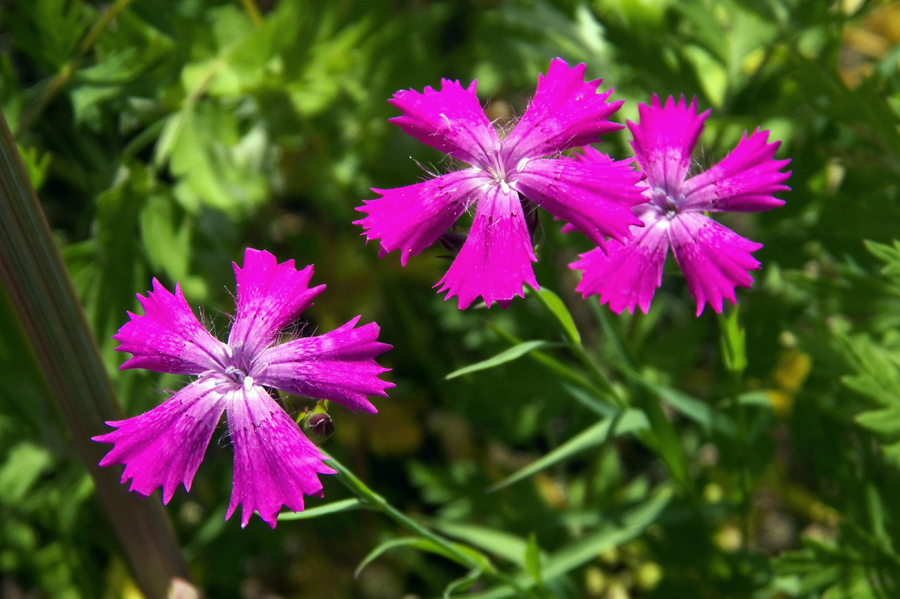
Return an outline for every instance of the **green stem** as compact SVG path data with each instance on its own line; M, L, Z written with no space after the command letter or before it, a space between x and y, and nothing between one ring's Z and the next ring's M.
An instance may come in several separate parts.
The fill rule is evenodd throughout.
M693 496L695 492L689 473L687 461L674 428L662 409L659 398L655 395L643 393L645 399L641 402L650 422L654 439L648 439L648 445L654 446L676 484L688 495ZM607 398L621 411L628 409L628 402L616 392L608 377L591 358L578 337L572 334L563 326L562 328L570 351L578 358L591 376L591 380L602 392L601 396ZM554 311L540 292L528 285L531 295L553 316Z
M627 402L615 392L614 388L607 376L590 358L579 338L571 333L566 327L561 327L569 349L587 370L594 382L614 404L619 410L625 410L628 406ZM536 289L526 284L532 297L536 299L548 313L556 319L554 312L544 296Z
M539 350L535 350L528 353L529 357L552 371L564 380L574 384L589 391L598 397L606 399L610 403L615 405L615 400L608 392L601 389L593 382L588 378L573 370L558 360ZM497 327L489 322L485 321L485 325L489 327L492 331L512 345L516 345L523 342L519 338Z
M243 6L253 24L254 28L259 29L262 25L262 17L259 9L253 0L241 0Z
M371 509L383 513L398 523L424 538L434 543L452 555L458 563L463 564L470 569L480 571L499 582L509 585L522 595L526 596L537 597L532 591L521 586L511 577L499 571L484 557L480 560L460 550L458 546L420 524L394 507L383 497L372 490L351 471L333 457L326 453L329 459L326 463L337 471L337 479L343 484Z
M54 406L59 409L69 430L76 455L85 463L96 486L97 494L133 570L138 583L147 597L165 597L172 577L188 578L189 574L170 523L157 496L143 499L120 484L118 471L97 466L110 447L90 441L91 437L108 431L103 422L121 419L122 413L95 340L41 207L31 185L4 116L0 113L0 270L0 284L4 289L43 372Z

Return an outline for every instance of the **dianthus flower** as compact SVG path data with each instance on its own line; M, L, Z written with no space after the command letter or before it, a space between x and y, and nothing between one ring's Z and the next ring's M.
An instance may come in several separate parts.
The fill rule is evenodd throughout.
M266 390L272 388L307 397L333 400L353 410L376 412L366 395L383 395L393 385L378 378L385 370L373 359L391 347L376 341L380 329L374 322L354 329L359 317L331 332L319 336L295 338L279 344L282 333L326 286L308 287L314 267L295 270L293 259L279 265L271 253L246 249L243 268L234 265L237 284L236 313L226 344L213 337L193 315L177 283L173 296L156 279L147 297L137 295L145 315L129 314L130 319L113 338L120 342L117 350L134 354L120 369L141 368L165 373L193 375L199 377L159 406L141 416L107 423L118 430L92 439L115 445L99 465L125 464L122 482L132 480L130 489L146 496L162 485L164 503L168 503L180 482L188 490L218 421L226 411L229 436L234 448L234 474L232 494L226 518L242 503L242 526L246 526L254 510L273 528L282 503L293 511L303 510L303 494L321 496L323 488L316 474L334 474L323 462L324 456Z
M701 134L710 111L697 115L695 98L688 107L683 97L677 104L671 96L663 107L655 94L650 105L639 105L640 123L627 122L634 138L632 144L640 167L647 175L644 194L649 202L634 208L645 228L633 230L634 238L622 244L613 242L604 250L597 248L585 254L569 267L585 271L577 290L586 297L595 294L617 314L627 308L632 314L637 304L646 314L656 289L661 283L663 267L669 246L685 276L689 290L697 302L697 316L701 314L707 301L717 313L722 311L724 297L735 304L735 286L750 287L753 281L748 271L759 268L760 264L750 254L763 246L744 238L706 216L704 212L751 212L768 210L785 204L771 194L790 189L783 184L791 172L779 172L790 160L773 160L780 142L767 143L769 131L746 133L733 151L711 169L686 180L692 152ZM588 162L596 159L591 153L580 159Z
M531 263L536 260L525 215L536 205L574 226L602 248L607 237L624 240L630 237L629 225L640 225L630 207L646 201L636 184L641 178L626 161L580 162L566 157L548 158L568 149L599 141L601 135L623 127L606 120L623 102L606 102L611 90L598 94L599 80L584 82L585 64L570 68L562 59L554 59L545 76L540 75L535 95L521 120L502 141L484 113L476 95L476 81L465 90L458 81L442 80L442 90L398 91L390 102L404 114L390 120L411 136L471 166L414 185L390 190L372 189L381 196L356 209L368 215L355 223L363 226L368 240L380 239L380 256L399 249L401 265L436 241L465 212L474 206L474 222L458 255L439 284L447 299L458 295L459 309L465 309L480 295L489 307L494 300L505 306L516 296L523 296L523 283L537 287Z

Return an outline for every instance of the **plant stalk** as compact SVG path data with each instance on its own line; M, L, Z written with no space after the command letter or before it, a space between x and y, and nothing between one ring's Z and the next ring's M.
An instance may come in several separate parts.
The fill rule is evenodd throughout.
M122 413L93 335L18 152L4 116L0 111L0 266L0 279L46 378L47 386L67 425L76 454L85 463L96 486L97 494L144 594L149 599L165 598L173 577L189 578L188 568L182 556L170 522L157 496L144 499L119 483L119 473L110 468L101 468L97 465L109 447L90 441L91 437L108 431L104 421L121 419Z

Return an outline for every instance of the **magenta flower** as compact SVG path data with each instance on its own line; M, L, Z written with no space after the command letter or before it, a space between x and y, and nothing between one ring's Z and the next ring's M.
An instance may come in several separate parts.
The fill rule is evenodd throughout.
M606 237L625 240L630 237L629 226L642 224L631 212L631 206L647 201L635 185L641 178L625 161L589 163L565 158L547 158L571 148L599 141L601 135L623 127L606 120L623 102L606 102L611 91L596 93L601 80L583 82L584 63L570 69L562 59L554 59L545 77L540 75L535 97L514 129L502 140L484 113L476 95L476 81L465 90L458 81L442 80L442 90L398 91L390 102L404 114L390 120L419 140L471 166L464 169L396 190L372 189L383 196L356 209L368 215L355 223L363 226L368 240L380 239L380 256L399 249L401 265L436 241L465 212L474 206L474 221L467 238L454 262L439 283L441 292L448 291L447 298L458 296L460 310L469 306L480 294L489 307L494 300L505 306L516 296L523 296L523 283L537 287L531 263L536 260L525 216L535 205L568 222L602 248Z
M242 503L242 528L255 510L273 529L281 504L296 512L303 509L303 494L321 496L323 488L316 474L334 474L323 462L324 456L266 390L272 388L307 397L333 400L353 410L376 412L366 395L383 395L393 384L377 378L385 370L373 359L391 347L376 341L380 328L374 323L354 328L360 317L329 333L276 343L283 332L326 286L308 287L314 267L295 270L293 259L279 265L269 252L246 249L243 270L234 264L237 283L236 315L226 344L216 339L197 321L177 284L174 296L154 279L152 292L138 298L146 315L133 315L113 338L121 343L117 350L134 354L120 369L143 368L159 372L194 375L198 377L159 406L143 415L107 424L118 429L92 440L115 444L99 465L125 464L122 482L132 480L130 489L146 496L162 485L164 503L168 503L180 482L188 490L221 414L225 411L235 462L232 496L226 518Z
M744 238L706 216L704 212L748 212L769 210L785 203L771 194L790 189L783 184L791 172L779 172L790 160L773 160L780 142L767 143L768 131L745 134L735 149L713 168L686 180L692 151L700 136L709 111L696 115L696 99L687 107L683 96L677 104L670 96L664 108L655 94L649 106L639 105L640 123L627 122L634 137L632 144L640 167L647 175L644 194L649 202L634 209L644 224L644 229L633 229L634 238L622 244L610 244L606 252L598 248L587 253L569 267L585 271L577 290L585 296L599 294L601 304L607 303L616 314L627 308L632 314L637 304L646 314L656 289L660 286L665 258L670 246L697 304L697 316L701 314L707 301L717 313L722 311L724 297L735 304L735 286L750 287L753 281L748 272L761 266L750 254L763 246ZM589 153L581 159L588 162L596 158Z

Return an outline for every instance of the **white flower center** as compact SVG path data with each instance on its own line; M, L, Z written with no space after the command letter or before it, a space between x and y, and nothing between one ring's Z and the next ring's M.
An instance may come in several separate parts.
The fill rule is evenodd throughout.
M684 194L678 193L674 195L669 193L663 188L655 187L650 189L650 202L666 219L671 220L681 212L680 205L685 199Z

